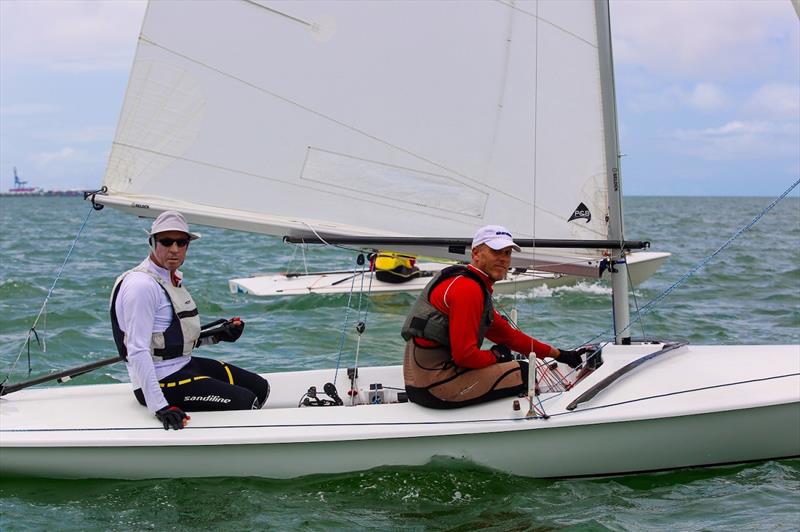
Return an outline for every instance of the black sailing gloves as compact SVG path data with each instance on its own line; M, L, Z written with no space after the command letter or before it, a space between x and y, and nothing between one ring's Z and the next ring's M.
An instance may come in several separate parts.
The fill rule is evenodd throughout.
M567 350L559 349L560 353L556 360L559 362L566 364L572 368L576 368L583 363L581 355L593 352L593 347L582 347L575 350Z
M174 406L167 406L157 411L155 415L162 423L165 430L173 429L178 430L183 429L189 421L190 417L178 407Z
M559 356L555 359L559 362L564 363L572 368L576 368L583 363L582 355L593 352L594 348L590 346L579 348L575 350L569 350L559 349ZM495 357L497 363L509 362L515 360L511 351L506 345L494 345L490 348Z
M234 342L242 335L245 324L239 317L235 317L225 322L220 328L220 331L212 336L214 343L218 343L219 341Z
M221 341L228 342L235 342L242 334L245 324L239 317L235 317L228 320L221 319L206 325L202 326L200 336L194 347L199 347L204 345L215 344Z
M496 360L496 363L500 363L509 362L514 360L514 356L512 355L511 351L506 345L493 345L491 348Z

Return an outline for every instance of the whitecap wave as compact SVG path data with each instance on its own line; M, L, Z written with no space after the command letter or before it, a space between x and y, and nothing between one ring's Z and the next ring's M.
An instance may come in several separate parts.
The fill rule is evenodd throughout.
M590 282L582 281L576 284L558 287L554 288L554 292L559 293L579 293L595 295L606 295L610 296L612 293L612 288L606 284L598 282Z
M503 294L507 297L514 297L522 299L541 299L550 298L557 294L569 294L573 293L593 295L611 296L612 290L609 285L599 282L592 282L582 281L576 284L572 285L557 286L552 288L546 285L540 285L525 291L521 291L516 294Z

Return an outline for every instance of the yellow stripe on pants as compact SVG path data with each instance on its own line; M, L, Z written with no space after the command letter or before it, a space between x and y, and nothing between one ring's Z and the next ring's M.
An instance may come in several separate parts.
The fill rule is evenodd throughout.
M160 387L162 388L166 387L169 388L189 383L193 381L206 379L211 377L205 376L197 376L192 378L181 380L176 382L160 383Z

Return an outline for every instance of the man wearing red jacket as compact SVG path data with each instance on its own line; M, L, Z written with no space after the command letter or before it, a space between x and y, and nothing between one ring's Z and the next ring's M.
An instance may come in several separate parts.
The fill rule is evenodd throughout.
M514 328L494 310L492 302L493 283L505 278L510 265L512 251L520 251L508 230L501 226L489 225L478 230L472 242L471 263L465 266L457 265L446 268L433 278L420 295L407 317L401 334L407 342L404 358L404 374L406 390L409 400L426 407L445 409L466 406L526 392L528 387L528 362L513 360L510 350L527 355L534 353L538 358L551 357L572 367L580 366L584 349L574 351L560 350L537 340ZM496 343L491 349L481 349L484 337Z

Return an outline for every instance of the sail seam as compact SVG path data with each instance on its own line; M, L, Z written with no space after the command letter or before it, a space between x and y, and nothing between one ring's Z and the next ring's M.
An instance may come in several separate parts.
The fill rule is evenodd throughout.
M474 184L486 188L510 198L518 199L513 194L480 181L442 164L389 141L376 136L344 122L263 87L257 85L222 70L153 41L143 35L140 38L140 42L154 46L174 55L241 83L301 109L338 125L358 134L390 147L394 149L460 177Z

